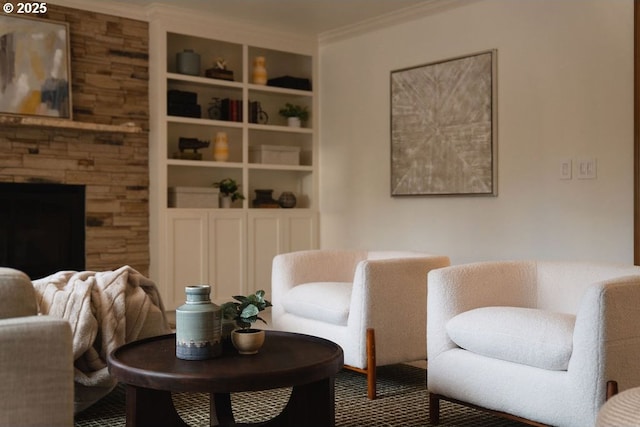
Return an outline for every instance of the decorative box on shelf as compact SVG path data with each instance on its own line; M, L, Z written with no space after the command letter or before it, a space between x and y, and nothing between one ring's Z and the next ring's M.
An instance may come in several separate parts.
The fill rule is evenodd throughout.
M205 70L205 76L209 78L212 78L225 80L230 81L234 81L234 75L233 71L224 69L215 68L212 68Z
M250 146L249 159L253 163L289 165L300 165L300 147L269 145Z
M217 208L219 205L218 198L220 189L212 187L170 187L168 190L168 206L176 208Z

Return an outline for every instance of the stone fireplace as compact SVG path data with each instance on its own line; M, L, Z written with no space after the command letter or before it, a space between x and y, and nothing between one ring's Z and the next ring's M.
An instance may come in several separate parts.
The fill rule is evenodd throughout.
M25 183L68 184L85 188L85 268L89 270L114 269L128 264L147 276L149 271L148 134L148 23L48 4L48 13L40 18L69 22L70 26L73 122L87 124L81 128L51 126L47 125L29 126L22 124L0 126L0 182ZM106 128L100 125L119 125L134 122L143 131L130 133L115 126Z

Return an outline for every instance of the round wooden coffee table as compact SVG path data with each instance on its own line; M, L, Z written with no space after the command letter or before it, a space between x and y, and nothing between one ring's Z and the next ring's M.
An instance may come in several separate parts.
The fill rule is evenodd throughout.
M177 413L171 398L171 392L206 392L211 394L210 414L211 426L217 418L219 426L236 426L229 394L233 392L265 390L286 387L293 387L288 403L279 415L260 426L335 426L334 376L343 368L343 350L337 345L327 340L306 335L272 331L267 331L264 345L257 355L240 355L227 344L221 357L202 361L182 360L175 357L175 334L156 337L129 343L113 351L107 358L110 373L126 386L126 427L188 426Z

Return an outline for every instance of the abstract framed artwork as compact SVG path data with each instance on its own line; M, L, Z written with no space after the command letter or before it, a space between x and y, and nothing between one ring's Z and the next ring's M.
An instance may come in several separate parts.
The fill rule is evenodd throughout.
M474 195L497 196L497 91L496 76L497 50L491 50L475 54L399 70L391 71L391 196L436 195Z
M11 114L27 116L40 116L72 119L70 77L70 51L68 23L20 16L0 15L0 114Z

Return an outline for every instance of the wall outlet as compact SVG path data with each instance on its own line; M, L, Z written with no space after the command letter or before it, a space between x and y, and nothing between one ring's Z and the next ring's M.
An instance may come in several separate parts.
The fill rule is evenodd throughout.
M578 170L577 179L597 179L597 162L596 158L583 158L578 161Z

